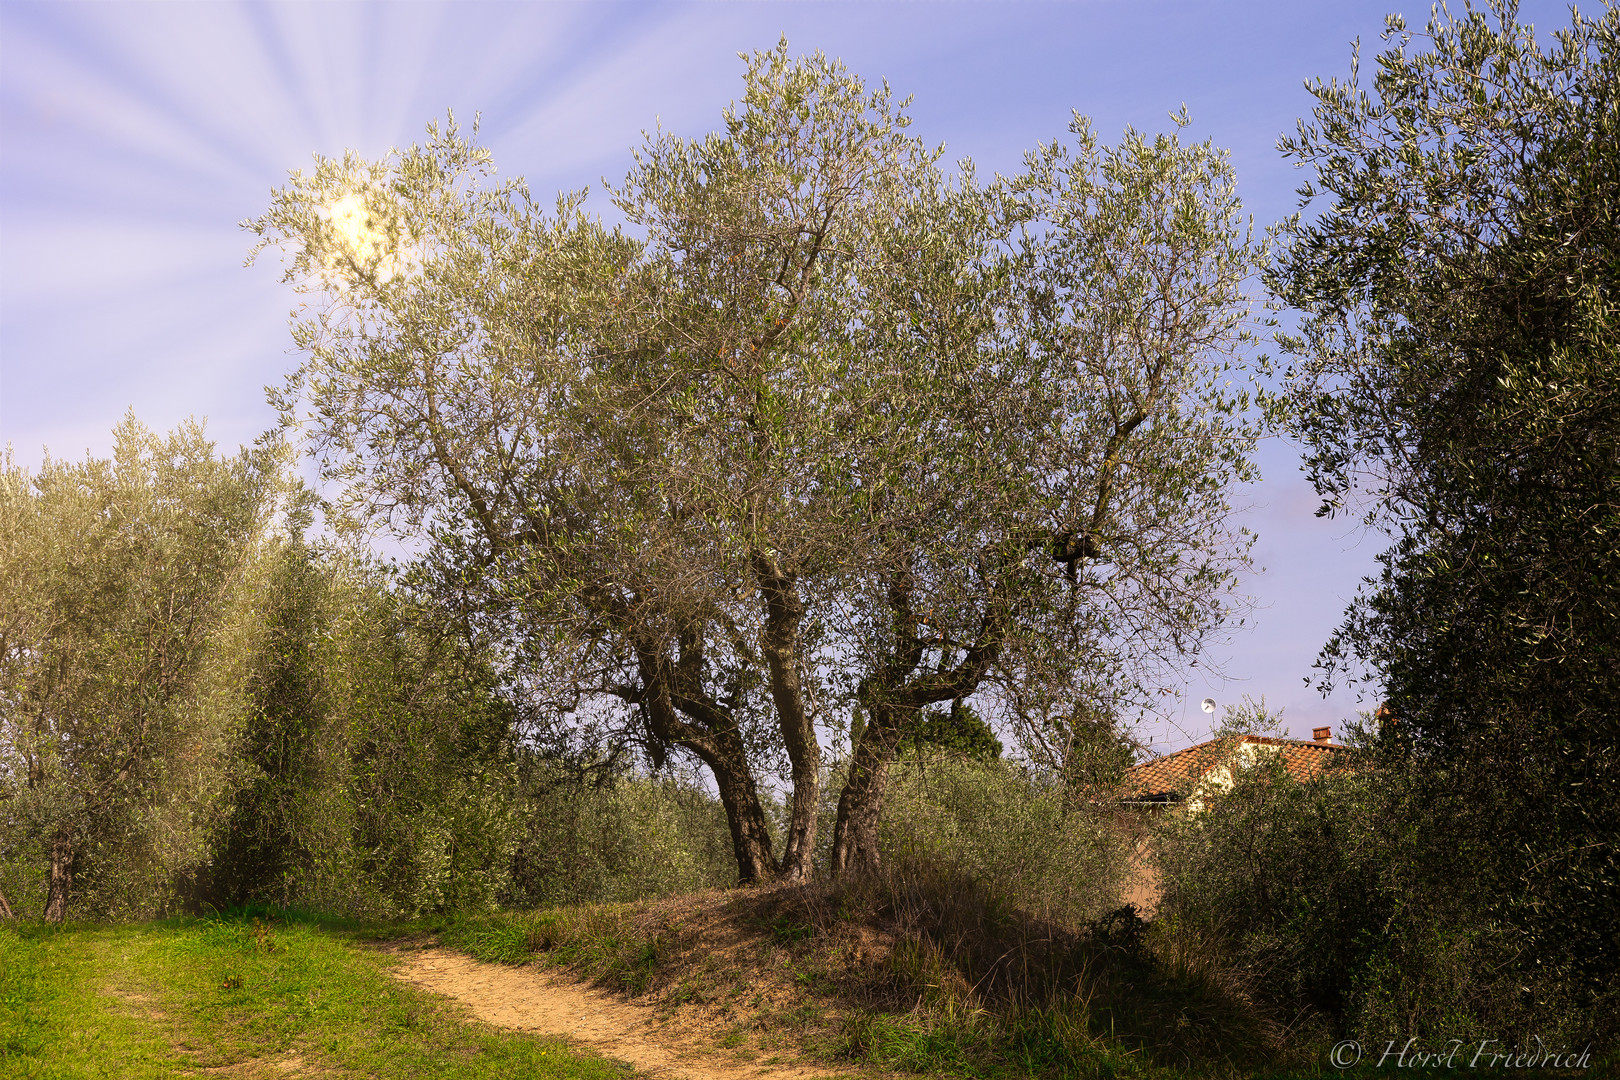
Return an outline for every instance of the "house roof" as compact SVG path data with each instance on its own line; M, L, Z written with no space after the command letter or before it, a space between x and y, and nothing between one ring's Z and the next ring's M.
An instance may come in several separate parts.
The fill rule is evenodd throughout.
M1161 802L1173 801L1195 786L1211 771L1229 762L1241 744L1276 747L1286 770L1295 780L1308 780L1324 767L1334 754L1347 749L1338 744L1247 735L1234 742L1226 739L1214 739L1131 767L1125 774L1127 798L1136 801Z

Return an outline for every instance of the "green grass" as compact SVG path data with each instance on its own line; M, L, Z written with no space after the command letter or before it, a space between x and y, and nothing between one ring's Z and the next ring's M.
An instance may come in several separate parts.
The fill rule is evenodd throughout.
M632 906L617 905L370 926L285 916L262 922L249 916L117 926L70 926L0 923L0 1080L91 1077L336 1077L576 1080L631 1080L631 1070L553 1039L493 1030L472 1020L457 1005L391 978L392 956L369 945L390 937L435 932L443 943L491 961L525 962L539 955L623 990L641 994L656 982L665 1004L742 999L758 987L745 971L688 970L672 983L660 968L680 959L680 924L635 919ZM950 996L921 993L911 1007L878 1008L849 1001L829 1016L839 985L800 974L799 963L812 964L818 935L800 930L804 920L778 918L757 923L763 943L775 947L770 969L790 971L806 994L797 1007L764 1005L758 996L718 1045L770 1054L779 1049L832 1068L866 1065L889 1071L967 1080L1237 1080L1369 1080L1394 1074L1367 1060L1345 1073L1328 1066L1325 1049L1291 1065L1245 1060L1246 1038L1216 1024L1228 1041L1178 1064L1162 1060L1142 1038L1129 1036L1133 997L1093 971L1094 1001L1063 995L1044 1004L996 1011L967 1007ZM1146 975L1133 979L1136 1011L1195 1010L1208 995L1175 995ZM888 966L910 984L946 984L930 953L900 948ZM1425 1075L1464 1077L1477 1074L1426 1069ZM1596 1064L1588 1075L1610 1075L1612 1065Z
M344 1077L540 1078L546 1080L627 1080L628 1067L572 1049L559 1040L491 1029L472 1020L457 1006L390 977L391 956L363 946L354 928L336 928L309 921L222 918L110 927L0 924L0 1075L9 1080L81 1077L143 1078L201 1076L206 1068L237 1077L314 1075Z

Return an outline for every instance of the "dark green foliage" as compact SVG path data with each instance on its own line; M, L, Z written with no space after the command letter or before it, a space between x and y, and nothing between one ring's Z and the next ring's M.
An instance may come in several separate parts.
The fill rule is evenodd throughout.
M322 783L313 729L320 719L319 665L320 604L326 583L317 564L298 547L281 553L271 585L271 600L263 612L267 641L260 658L255 708L247 726L241 750L255 771L237 793L234 810L217 843L210 892L217 903L244 902L252 898L290 900L284 885L297 873L300 815L292 804L294 792L318 790Z
M979 760L991 760L1001 757L1003 746L993 731L972 706L960 700L952 701L948 711L930 709L923 712L920 721L901 739L901 749L919 752L927 748Z
M218 906L255 902L309 905L324 911L393 915L490 909L497 902L516 906L626 900L736 883L724 810L711 794L691 784L633 775L600 762L583 766L517 746L517 718L508 689L497 682L492 663L458 629L389 588L386 579L332 556L292 543L283 550L269 592L268 630L244 752L251 766L214 863L208 898Z
M1423 846L1424 902L1471 912L1460 924L1494 936L1490 949L1448 948L1462 981L1490 981L1484 955L1516 972L1522 985L1562 987L1545 1000L1547 1025L1562 1007L1588 1013L1609 999L1620 956L1620 450L1620 11L1610 6L1597 21L1577 17L1551 42L1537 43L1507 5L1489 12L1438 13L1425 38L1408 34L1395 18L1369 94L1352 85L1315 83L1316 114L1283 149L1317 174L1304 193L1329 201L1314 223L1295 223L1270 282L1280 298L1304 314L1298 335L1282 339L1293 356L1286 406L1327 512L1352 505L1357 486L1371 486L1366 516L1395 540L1323 658L1328 680L1366 670L1384 686L1395 723L1384 726L1382 774L1412 789L1399 829L1429 828L1467 851L1452 857L1439 845Z
M1165 892L1158 929L1187 952L1217 955L1250 975L1255 994L1277 1015L1295 1018L1296 1038L1326 1042L1347 1035L1377 1046L1396 1036L1438 1043L1450 1038L1512 1038L1531 1031L1548 1040L1612 1040L1616 1034L1620 985L1611 971L1594 988L1570 980L1565 969L1524 956L1520 929L1493 913L1503 881L1491 820L1471 814L1464 796L1448 793L1398 767L1385 768L1369 753L1304 785L1264 763L1248 771L1203 814L1170 820L1159 840Z
M910 864L844 887L831 897L837 909L891 928L897 939L876 993L867 1002L883 1012L856 1016L844 1031L852 1052L890 1067L972 1075L1163 1075L1158 1069L1186 1069L1194 1075L1221 1075L1274 1063L1288 1056L1282 1029L1252 1000L1247 983L1224 966L1190 954L1140 919L1133 908L1120 908L1069 926L1049 922L1009 903L991 880Z
M487 661L464 637L389 588L384 577L347 559L290 541L277 548L265 591L265 640L253 685L255 702L240 749L246 767L231 817L222 831L203 896L218 907L253 902L309 905L333 912L404 914L490 905L504 886L514 835L515 774L510 745L513 717Z

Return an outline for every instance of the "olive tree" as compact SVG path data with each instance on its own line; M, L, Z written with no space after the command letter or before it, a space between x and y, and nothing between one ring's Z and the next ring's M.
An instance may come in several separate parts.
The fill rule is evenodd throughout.
M1297 333L1282 340L1290 355L1284 414L1307 448L1307 464L1326 513L1358 512L1395 540L1322 658L1327 680L1365 673L1383 686L1389 705L1384 745L1425 777L1458 831L1490 836L1493 853L1470 872L1497 911L1478 917L1521 934L1507 963L1515 993L1532 978L1612 991L1620 929L1620 857L1616 857L1620 672L1620 401L1616 277L1620 248L1615 215L1620 179L1620 12L1610 6L1538 40L1510 2L1454 15L1440 8L1421 34L1392 16L1371 79L1314 81L1315 111L1281 147L1312 174L1301 194L1321 212L1291 225L1269 284L1301 317Z
M800 581L825 566L828 531L814 524L825 505L827 425L815 422L848 352L832 348L864 238L908 189L904 173L929 163L884 89L873 92L826 59L791 60L782 49L754 57L742 103L726 113L726 131L696 141L654 137L614 199L645 239L606 229L565 198L554 218L540 213L518 183L475 189L489 159L449 128L389 163L323 162L313 176L299 178L255 228L268 238L295 240L292 276L326 290L331 305L300 331L312 356L285 399L289 415L301 398L312 405L316 440L360 516L421 528L434 542L428 561L495 619L512 619L568 712L609 718L627 706L654 759L669 745L694 753L711 769L730 820L743 881L779 871L754 777L759 752L785 754L795 790L784 858L790 879L809 874L820 774ZM346 230L345 199L365 203L365 239Z
M206 856L210 829L228 802L234 746L248 707L243 678L255 644L254 581L282 473L276 455L264 449L221 460L196 424L159 439L130 418L117 429L113 458L71 463L48 459L33 475L7 461L0 479L0 794L8 858L39 858L45 867L44 919L63 920L78 876L91 875L109 911L137 909L147 894L166 894L173 876L193 872Z
M350 155L294 177L252 229L290 251L288 278L320 300L295 333L309 357L279 398L288 424L302 425L353 516L420 539L418 573L489 632L511 640L532 687L558 717L639 743L655 763L675 747L705 762L728 813L742 881L810 874L825 734L864 714L837 850L869 853L887 760L922 706L990 690L1034 731L1049 732L1069 703L1139 697L1110 688L1133 663L1193 649L1217 624L1245 544L1226 530L1226 482L1246 474L1252 433L1220 376L1240 344L1243 280L1254 263L1221 155L1163 139L1102 153L1082 126L1077 155L1044 149L1022 179L990 187L940 173L935 152L906 135L903 108L823 57L791 58L783 45L750 60L742 100L724 113L724 129L697 141L653 135L613 198L628 226L607 229L572 195L543 213L520 182L495 182L489 157L450 126L431 128L427 144L370 163ZM756 778L773 765L793 784L784 852L774 853Z
M867 348L884 389L877 399L903 405L882 439L853 440L870 540L856 595L857 699L866 716L839 806L832 860L839 869L877 861L877 822L888 761L925 706L977 696L1017 725L1026 748L1059 773L1091 723L1146 706L1166 667L1197 650L1226 621L1249 539L1231 525L1230 484L1255 477L1249 457L1257 432L1230 380L1248 338L1245 286L1264 254L1244 225L1227 156L1211 147L1128 131L1118 147L1100 146L1087 123L1076 117L1073 147L1056 142L1030 153L1024 172L981 195L966 187L915 221L904 273L881 280Z
M298 176L256 228L268 238L293 242L292 278L323 293L324 306L296 332L310 356L281 400L288 422L307 422L326 477L340 484L339 510L426 540L417 579L445 602L463 605L484 633L516 640L529 691L549 703L555 716L614 729L641 743L656 762L670 745L694 754L710 768L728 814L743 880L770 876L776 869L750 755L760 721L758 669L743 632L728 633L716 615L709 568L692 556L702 550L706 522L665 492L662 477L679 472L682 454L637 393L637 367L665 354L657 284L642 242L603 227L566 197L549 216L517 182L491 184L488 156L450 127L431 129L428 143L384 162L323 161L311 176Z

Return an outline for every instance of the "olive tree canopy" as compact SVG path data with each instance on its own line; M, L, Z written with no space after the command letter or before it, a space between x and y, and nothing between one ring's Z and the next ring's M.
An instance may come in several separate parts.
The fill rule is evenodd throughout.
M1411 752L1454 810L1453 829L1480 838L1479 882L1520 934L1523 964L1594 982L1613 978L1620 939L1620 799L1620 706L1620 357L1617 353L1620 177L1620 13L1612 5L1539 40L1508 2L1454 16L1439 8L1422 34L1391 17L1371 81L1315 81L1316 111L1282 147L1313 175L1301 192L1321 213L1289 228L1270 286L1303 316L1297 333L1282 340L1291 357L1284 404L1326 512L1361 511L1395 541L1322 658L1328 679L1365 672L1382 685L1398 724L1384 732L1389 746Z
M371 163L350 155L294 177L252 229L290 251L288 278L317 301L294 331L308 357L279 398L287 423L301 425L350 513L420 539L419 572L512 646L533 690L572 726L598 726L641 745L654 763L678 747L711 768L730 821L742 880L810 873L825 739L863 719L840 812L834 864L870 862L887 760L926 704L982 696L1061 762L1064 725L1141 701L1157 663L1194 651L1223 621L1247 540L1228 526L1228 484L1247 477L1254 432L1230 379L1247 317L1242 285L1257 264L1223 153L1165 136L1104 150L1077 120L1075 148L1041 147L1022 176L981 186L969 168L952 178L907 130L904 108L821 56L790 58L784 45L751 58L741 101L725 111L723 130L697 140L651 135L612 199L628 224L610 229L570 194L547 213L518 181L496 181L489 156L450 125L431 127L427 143ZM775 853L757 788L763 768L792 778L785 851Z
M172 878L194 872L207 856L210 831L228 809L235 747L250 706L246 675L259 637L254 610L261 552L285 487L284 461L269 445L222 460L197 424L187 424L166 438L157 438L130 417L117 429L113 458L73 463L47 459L36 473L0 461L0 849L38 843L40 851L0 850L2 860L49 863L44 918L62 921L78 874L99 875L104 893L124 895L123 913L138 911L150 895L165 895Z

